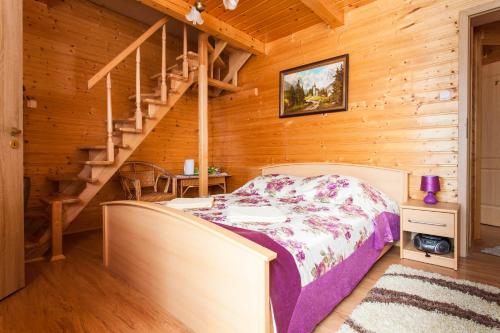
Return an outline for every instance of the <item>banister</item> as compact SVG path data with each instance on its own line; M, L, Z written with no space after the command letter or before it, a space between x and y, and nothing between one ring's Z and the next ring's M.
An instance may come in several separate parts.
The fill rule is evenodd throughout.
M141 45L152 35L160 28L167 23L169 17L164 17L158 21L153 25L132 43L112 60L107 64L88 81L88 89L92 88L92 87L109 73L113 69Z

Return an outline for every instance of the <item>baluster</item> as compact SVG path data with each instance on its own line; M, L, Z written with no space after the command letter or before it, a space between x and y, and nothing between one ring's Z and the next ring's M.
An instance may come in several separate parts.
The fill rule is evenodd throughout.
M138 47L136 51L136 102L135 123L135 128L139 130L142 130L142 121L141 100L141 77L140 70L141 58L140 47Z
M166 103L167 99L167 95L166 74L166 25L163 25L162 32L162 62L161 67L162 65L161 72L161 102Z
M185 23L183 26L183 62L182 67L183 77L188 78L189 73L188 54L188 50L187 31L187 26Z
M113 132L113 123L112 110L111 87L111 76L109 72L107 75L106 88L107 86L107 161L114 161L114 153Z

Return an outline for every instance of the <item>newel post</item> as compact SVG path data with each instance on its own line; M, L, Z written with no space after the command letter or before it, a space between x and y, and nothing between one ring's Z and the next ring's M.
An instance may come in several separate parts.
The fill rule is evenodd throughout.
M112 103L111 88L112 90L111 81L111 76L108 72L106 81L107 93L107 161L114 161L114 154L113 131L113 126L112 107Z

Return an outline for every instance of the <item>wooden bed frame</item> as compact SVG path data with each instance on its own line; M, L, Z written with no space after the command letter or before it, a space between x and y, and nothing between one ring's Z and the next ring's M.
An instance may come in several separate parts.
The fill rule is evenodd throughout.
M276 253L217 225L181 211L150 203L134 201L118 201L103 203L104 235L104 264L114 274L124 279L132 286L159 304L195 332L269 332L273 330L269 291L269 263L276 258ZM408 198L408 175L405 171L358 165L326 163L300 163L269 166L262 168L262 174L285 174L301 176L311 176L325 174L339 174L355 176L366 181L401 203Z

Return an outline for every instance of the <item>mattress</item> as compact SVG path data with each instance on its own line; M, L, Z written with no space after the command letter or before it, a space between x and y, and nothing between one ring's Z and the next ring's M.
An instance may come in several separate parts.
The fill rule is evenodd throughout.
M277 332L310 332L344 297L348 295L375 262L384 245L399 238L399 220L397 203L383 193L356 178L339 175L328 175L312 177L297 177L282 175L268 175L255 178L231 194L214 196L214 204L212 208L186 210L191 213L208 221L218 224L276 252L279 256L271 264L271 281L270 292ZM228 209L235 206L254 207L271 206L277 208L288 218L283 222L272 222L246 221L232 222L228 217Z

